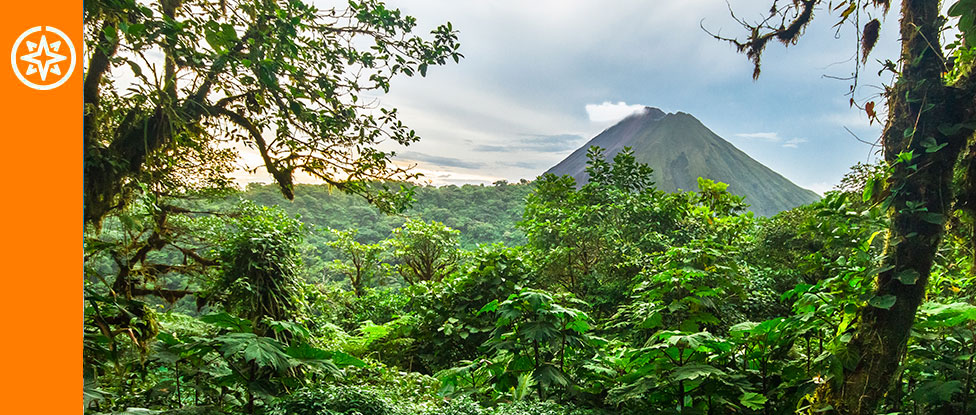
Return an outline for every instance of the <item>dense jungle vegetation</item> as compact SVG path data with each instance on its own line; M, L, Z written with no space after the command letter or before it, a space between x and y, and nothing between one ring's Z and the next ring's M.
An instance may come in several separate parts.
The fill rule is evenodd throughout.
M461 60L456 31L448 22L424 37L411 33L417 21L375 0L351 2L342 10L319 10L302 0L184 1L99 0L86 2L84 312L85 413L93 414L432 415L826 413L853 414L976 414L976 177L973 0L958 0L949 11L959 32L955 44L933 44L944 24L936 1L906 0L900 7L903 59L890 65L898 80L886 94L888 112L879 165L858 165L820 201L766 218L744 213L748 201L727 192L727 185L700 178L695 192L667 193L656 189L650 170L625 150L606 162L597 147L590 150L587 185L579 186L568 176L544 175L529 183L414 189L406 181L417 176L392 164L392 154L376 149L383 140L409 144L419 138L389 110L378 110L358 100L367 91L386 91L394 76L426 76L429 68ZM794 44L822 1L796 0L770 12L775 17L749 29L750 39L732 41L757 64L768 40ZM236 191L228 178L238 157L229 145L239 142L259 153L276 184ZM889 1L830 2L844 20L860 7L888 11ZM294 185L298 171L322 180L323 186ZM123 88L115 84L123 72L135 81ZM865 60L874 43L863 42Z
M521 220L526 198L533 188L527 181L515 183L500 181L491 185L433 186L413 187L411 191L414 201L399 215L384 214L358 196L339 192L327 185L296 185L294 202L285 199L275 185L250 184L243 193L228 195L219 206L228 210L242 199L264 206L279 206L291 216L298 215L302 222L314 228L348 230L357 230L356 240L366 243L375 243L389 237L392 230L402 225L408 216L434 220L460 232L459 241L461 247L470 250L478 245L499 242L509 245L523 245L526 241L524 232L515 225ZM306 267L322 260L330 262L335 258L332 249L319 249L314 256L306 257ZM309 241L311 245L324 248L329 239L312 234Z
M239 413L485 413L792 413L820 382L830 381L852 356L845 354L845 331L860 303L890 308L892 299L875 297L871 285L881 254L886 218L858 186L830 193L820 202L764 219L741 213L745 201L703 178L698 192L668 194L655 190L648 170L623 152L610 164L591 158L592 182L578 189L570 177L544 176L529 185L467 186L504 204L510 187L531 187L518 228L526 234L525 244L484 243L462 249L460 232L420 216L407 218L381 241L359 241L356 227L330 229L304 222L276 206L261 206L242 197L234 206L227 199L163 202L147 195L103 223L101 231L86 240L88 259L86 330L86 394L92 412L138 407ZM898 388L885 405L894 413L972 413L976 324L972 218L955 215L940 249L926 301L918 315ZM127 272L141 276L137 295L126 301L112 294L112 278L123 269L119 263L145 249L155 231L165 229L168 246L148 254ZM864 167L847 177L852 186L883 171ZM335 261L310 268L303 259L328 250ZM295 206L328 194L298 187ZM238 195L261 201L263 187ZM334 194L330 206L339 206L349 197ZM192 265L194 254L214 263ZM219 205L221 214L198 213ZM159 208L171 211L160 223Z

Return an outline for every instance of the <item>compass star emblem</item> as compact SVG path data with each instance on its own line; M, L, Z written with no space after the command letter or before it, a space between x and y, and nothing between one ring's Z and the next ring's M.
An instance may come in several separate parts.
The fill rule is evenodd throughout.
M67 35L54 27L46 26L38 26L27 30L16 41L11 52L11 64L18 79L30 88L41 90L47 90L55 88L63 84L69 78L76 66L76 56L74 47Z
M66 56L57 53L61 46L62 41L56 41L49 44L45 35L42 34L39 45L33 42L27 41L27 48L33 52L22 56L19 58L31 64L26 71L25 75L39 74L41 81L45 81L49 73L53 73L56 75L61 75L61 71L58 63L67 60Z

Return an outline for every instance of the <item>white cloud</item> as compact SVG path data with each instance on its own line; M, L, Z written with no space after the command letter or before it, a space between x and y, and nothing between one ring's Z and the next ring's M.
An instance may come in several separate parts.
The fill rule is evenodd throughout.
M798 148L799 144L807 142L809 140L802 138L793 138L791 139L786 141L783 145L783 147L790 148Z
M781 142L782 140L778 133L774 132L758 132L754 133L742 133L734 134L738 137L761 140L771 142Z
M589 117L590 121L595 122L617 121L642 110L646 106L637 104L630 105L622 101L616 103L612 103L605 100L602 104L589 104L585 105L585 109Z

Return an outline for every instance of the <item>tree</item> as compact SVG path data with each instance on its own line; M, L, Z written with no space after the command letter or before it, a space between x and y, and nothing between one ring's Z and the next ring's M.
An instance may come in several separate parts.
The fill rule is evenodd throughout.
M380 179L407 178L411 175L389 163L392 154L375 149L377 144L387 139L406 146L419 138L398 120L396 110L377 107L365 94L388 91L394 75L425 76L430 66L461 58L457 36L450 23L437 27L429 40L410 34L417 21L375 0L350 1L346 9L319 10L309 0L204 0L96 0L85 2L87 69L84 78L84 222L97 223L108 213L124 206L128 197L144 183L154 191L167 193L227 186L236 156L234 144L260 153L264 167L290 199L295 172L302 172L350 192L364 194L383 208L400 209L406 201L390 192L371 192L365 182Z
M560 287L581 297L585 295L584 279L589 276L596 263L602 242L599 231L591 220L594 207L586 205L581 199L574 179L570 176L556 176L548 172L534 181L534 191L527 196L523 220L518 224L526 233L530 249L530 254L535 256L535 261L547 286Z
M121 352L117 340L130 337L145 354L158 331L157 315L152 308L142 297L152 295L172 304L184 297L195 293L191 281L207 274L219 263L207 252L212 246L201 238L219 217L195 217L202 213L169 203L152 194L144 194L126 208L116 213L101 231L96 233L91 225L87 226L84 233L85 261L85 299L88 305L85 311L85 324L98 343L105 343L107 356L118 364ZM86 347L90 344L86 336Z
M716 182L706 178L700 177L697 179L699 188L698 203L707 207L717 215L724 216L728 216L742 212L749 206L744 203L744 197L733 194L728 191L728 184L720 182Z
M568 372L570 367L583 351L593 343L593 339L586 333L589 329L589 317L578 309L562 305L547 292L524 289L518 293L512 294L503 301L495 300L485 305L479 312L495 312L497 316L496 327L486 344L496 351L496 358L510 359L509 363L495 373L492 380L497 390L507 390L525 383L520 377L528 374L538 386L537 391L540 400L546 400L547 392L558 387L566 388L573 382ZM569 296L563 296L564 302L585 306L586 304Z
M246 203L242 206L240 215L232 220L227 228L217 232L226 236L218 241L216 250L220 269L214 282L204 297L209 303L219 303L227 310L254 323L254 333L262 336L267 334L270 321L294 320L301 315L304 302L300 291L301 281L299 272L301 268L300 246L307 230L298 220L287 216L282 209L275 207L261 207Z
M459 232L435 221L427 222L410 218L402 227L395 229L389 243L392 248L394 257L400 261L399 268L400 273L408 284L413 284L423 281L438 281L455 270L460 261Z
M349 279L354 292L358 298L363 296L365 287L373 282L381 271L382 262L381 258L384 253L384 247L379 244L362 244L355 239L358 233L356 229L341 231L334 229L330 230L337 239L327 244L338 251L345 259L333 261L332 268L346 275Z
M884 182L884 167L880 161L878 162L869 164L859 162L850 168L849 172L843 176L840 182L836 187L836 190L849 194L853 197L863 198L866 192L872 197L876 194L880 196L881 191L877 191ZM867 189L869 186L873 188L869 192ZM865 202L870 202L871 197L869 197Z
M519 290L515 287L530 284L530 271L521 248L507 248L502 244L485 245L471 252L462 269L439 284L424 286L413 286L409 291L409 311L419 317L419 323L412 337L416 340L411 346L412 353L420 363L412 367L421 367L432 372L450 367L459 361L476 359L479 355L479 350L494 328L495 319L486 313L477 314L484 305L496 299L505 298Z
M903 0L900 11L901 54L897 63L887 62L884 69L894 72L897 81L885 90L887 118L881 140L888 176L880 202L890 219L881 269L877 276L874 300L861 307L846 346L850 355L856 357L844 367L840 376L820 386L814 401L815 407L844 414L871 414L890 388L898 372L916 312L923 298L935 255L944 231L947 217L957 208L972 211L974 205L964 203L974 198L972 173L975 161L973 146L976 123L976 77L972 70L976 33L973 0L956 0L948 14L957 18L955 25L960 32L957 42L943 45L941 35L948 19L940 15L940 2L932 0ZM827 5L841 12L840 25L869 6L887 14L890 0L848 0L827 3L821 0L795 0L784 5L774 3L767 18L754 24L738 20L751 35L745 40L719 38L731 42L755 63L754 77L759 77L762 52L769 41L777 40L788 46L796 43L813 18L815 8ZM881 23L876 18L864 25L860 38L862 58L864 62L877 41ZM955 169L971 172L967 179L954 181ZM873 101L862 106L870 117L876 117ZM953 49L953 59L945 59L945 46Z
M519 225L525 232L537 265L550 286L558 285L599 308L604 306L615 307L622 298L607 298L603 301L592 297L594 293L621 295L638 269L633 260L643 252L662 251L675 233L679 213L676 208L678 199L666 195L654 187L651 168L635 159L632 151L628 147L616 154L611 162L605 160L602 149L594 147L589 150L586 170L591 180L578 188L573 177L545 174L534 182L534 192L526 197L525 213Z

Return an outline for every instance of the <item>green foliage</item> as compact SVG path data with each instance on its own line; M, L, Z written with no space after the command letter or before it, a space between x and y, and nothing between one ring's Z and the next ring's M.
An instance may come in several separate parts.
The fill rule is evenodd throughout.
M445 403L443 398L436 394L440 384L436 378L415 372L405 371L395 366L387 366L378 362L371 361L369 365L361 368L350 368L346 370L346 375L340 382L341 384L355 387L366 388L395 403L396 410L404 414L421 414L435 411L443 407Z
M457 399L452 399L446 407L437 409L436 411L424 414L425 415L540 415L590 415L619 414L621 411L604 411L588 409L581 409L576 407L561 405L551 401L540 402L536 401L523 401L508 403L503 403L494 407L482 406L477 402L465 397L461 397Z
M156 252L129 269L107 261L113 254L123 258L149 245L159 219L161 199L150 196L123 218L109 217L100 236L86 239L86 248L98 261L88 262L85 350L87 407L108 412L130 407L246 413L383 414L574 414L701 413L786 414L808 408L817 385L836 381L859 357L849 346L860 306L897 307L897 301L871 292L884 253L882 230L888 225L876 198L865 198L855 191L829 192L822 201L765 219L741 213L741 199L727 193L725 185L701 179L698 192L668 194L655 190L648 170L624 150L611 163L593 160L590 183L577 189L572 179L546 176L535 182L520 225L529 237L527 246L484 245L461 251L459 232L435 221L409 220L384 243L385 232L332 231L330 241L282 209L246 203L229 216L183 213L168 214L164 223L179 225L180 237L171 239L200 258L178 250ZM909 343L903 373L884 408L889 413L970 413L976 376L976 316L970 217L956 213L937 257L928 292ZM163 281L200 284L211 307L198 316L158 310L160 304L112 294L113 279L126 269L143 279L126 279L134 290ZM300 260L318 255L303 242L307 237L339 261L329 272L345 273L341 283L313 276L324 271ZM382 267L399 266L410 285L383 282ZM200 264L154 275L158 263L179 264L181 253ZM917 284L921 275L905 271L894 276L901 284ZM253 186L248 194L262 201L268 188ZM417 272L408 264L433 263Z
M188 3L166 1L147 3L126 0L85 2L85 47L93 65L85 80L85 222L99 222L139 181L169 192L226 186L237 154L220 144L231 138L259 151L265 167L287 197L292 198L294 172L304 172L353 193L366 195L385 211L402 208L404 200L388 189L374 189L363 183L375 180L414 177L390 163L393 154L376 149L384 140L406 145L419 140L415 132L398 121L396 109L374 110L363 94L389 91L392 77L426 75L430 67L461 59L457 34L449 22L432 30L428 39L412 34L418 21L376 0L350 2L343 8L320 10L313 2L296 0L260 1L216 0ZM124 91L113 79L130 79Z
M299 245L303 239L305 230L299 221L286 215L281 209L255 206L245 202L237 216L232 219L227 228L218 230L220 234L217 255L223 265L212 286L208 288L207 299L212 303L218 303L226 309L254 322L259 333L264 333L265 319L282 320L298 317L303 311L304 302L299 292L301 263Z
M699 242L700 245L691 244L672 248L652 259L652 264L638 277L640 281L633 291L636 301L622 307L614 319L622 322L615 327L626 333L634 344L645 343L653 333L663 327L677 327L686 332L695 332L708 328L714 331L720 331L738 319L733 305L741 286L735 263L725 256L728 252L717 246Z
M973 363L976 355L976 307L966 302L933 302L923 304L909 343L903 378L898 384L895 393L907 401L936 412L947 412L968 413L975 409L971 402L974 396L973 383L976 378L976 367Z
M517 291L516 286L529 280L531 272L521 251L514 248L509 248L499 245L482 245L468 257L462 271L448 278L441 284L414 285L409 291L412 298L409 310L421 319L413 337L417 339L413 349L419 364L431 373L453 366L456 362L476 359L479 355L479 350L495 327L495 319L489 314L479 313L482 307L494 300L507 297Z
M488 360L481 360L464 366L443 371L438 374L444 385L443 393L451 393L459 389L479 389L479 384L493 388L492 394L510 394L518 398L524 398L526 389L535 389L540 399L545 400L548 393L559 390L568 390L573 382L571 373L588 355L589 350L598 340L589 335L589 317L580 310L559 304L560 300L565 303L577 303L570 297L554 298L545 292L524 289L500 302L496 300L486 305L478 313L493 312L497 318L495 329L486 343L493 351L493 356ZM488 377L480 382L475 379ZM479 392L489 393L488 388Z
M364 294L364 290L369 286L376 283L378 279L381 279L385 270L382 264L383 246L376 244L363 244L355 240L357 233L355 229L343 231L333 229L332 233L337 239L327 245L338 251L343 259L334 261L331 268L347 276L355 294L360 297Z
M771 218L759 218L745 237L746 242L742 249L744 263L748 268L744 270L748 275L748 279L745 283L745 295L743 313L753 320L762 320L790 314L792 302L781 297L783 293L792 290L798 282L813 284L824 276L821 262L812 260L818 255L830 257L830 253L826 252L825 245L829 243L821 236L813 234L810 228L820 223L817 211L811 205L783 212Z
M341 386L322 389L302 389L275 403L273 407L268 411L268 415L397 415L394 404L390 401L367 389L355 387L345 387Z
M601 187L606 187L625 192L639 193L655 188L651 176L654 170L645 164L637 162L630 148L626 148L615 156L612 163L605 160L603 156L603 149L596 147L591 147L587 152L588 162L585 169L591 181Z
M699 176L698 181L699 190L697 203L707 207L718 216L727 216L744 211L749 206L744 203L744 198L727 192L728 184L713 181Z
M654 189L649 167L637 162L629 150L622 151L615 156L612 164L603 160L601 149L593 148L589 155L590 182L578 189L570 176L543 175L535 183L535 192L528 197L523 221L519 224L526 232L534 261L541 272L543 286L552 289L565 289L592 303L600 314L609 313L612 306L624 300L621 294L627 290L627 285L640 268L637 262L643 253L658 251L685 236L677 229L685 199L679 195L666 195Z
M625 367L629 372L620 379L622 385L610 391L612 400L623 403L635 399L642 400L653 407L664 408L668 406L710 408L730 405L722 395L729 381L727 373L714 365L714 359L729 347L727 343L707 332L686 334L676 331L659 331L642 347L623 355L628 362ZM702 402L702 397L710 397L708 401Z
M947 80L951 82L958 81L964 75L971 73L974 60L976 56L976 11L976 4L971 0L958 0L950 5L947 13L950 18L957 19L956 24L958 31L953 42L949 42L946 47L953 57L955 62L946 75Z
M409 285L425 281L439 281L454 271L458 265L460 258L459 254L458 231L451 229L436 221L428 222L410 219L401 227L394 230L389 243L393 255L399 263L399 273Z
M379 290L370 290L365 296L353 299L350 303L344 305L343 310L350 314L341 316L338 322L344 327L350 330L357 329L364 321L371 321L377 324L384 324L395 319L406 310L411 298L398 290L390 288Z
M463 396L456 399L452 399L449 404L443 408L439 408L437 414L450 415L487 415L490 413L490 409L482 407L478 402Z
M498 183L494 185L426 186L413 188L413 201L403 213L407 216L440 222L451 228L460 230L460 243L464 249L474 249L477 244L500 242L510 246L521 245L526 241L524 235L515 225L521 218L524 207L524 199L532 190L531 184L524 183ZM240 197L262 205L269 206L278 205L292 215L300 215L303 222L316 228L357 229L356 240L362 243L375 243L387 238L392 230L404 224L405 217L385 215L360 197L343 193L324 185L295 184L295 200L287 201L274 186L250 183ZM316 255L330 259L330 250L313 236L312 243L316 248Z
M285 345L273 338L261 337L251 333L230 333L214 339L219 345L219 351L228 359L240 359L247 363L252 363L259 368L268 368L281 373L292 366L284 349Z

